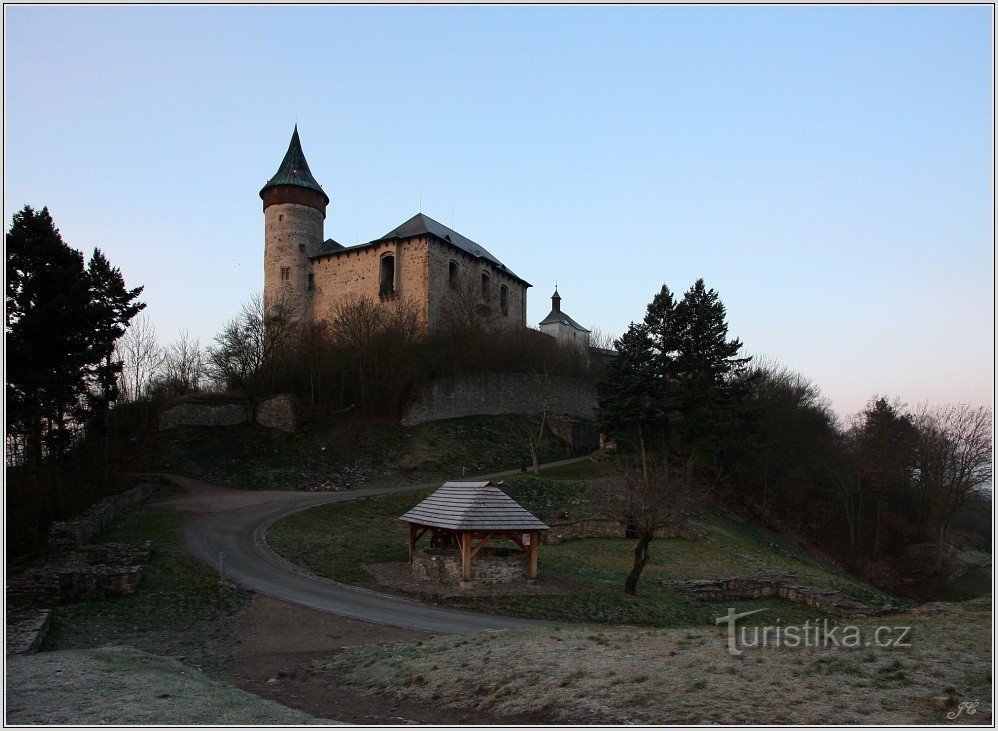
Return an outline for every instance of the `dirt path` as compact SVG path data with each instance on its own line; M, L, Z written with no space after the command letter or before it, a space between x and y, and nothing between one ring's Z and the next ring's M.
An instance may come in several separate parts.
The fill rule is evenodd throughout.
M551 724L556 720L540 713L514 717L486 716L473 711L443 708L431 703L400 699L384 694L365 695L344 687L334 678L312 672L313 663L324 661L353 647L403 641L415 641L432 637L427 633L358 621L257 594L246 609L234 618L233 633L234 645L233 660L220 677L224 681L262 697L321 718L329 718L352 724L383 725L407 724Z

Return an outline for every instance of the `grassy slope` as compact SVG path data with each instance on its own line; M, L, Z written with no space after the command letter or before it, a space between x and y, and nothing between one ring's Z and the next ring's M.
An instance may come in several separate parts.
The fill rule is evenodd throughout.
M710 536L710 541L656 540L652 545L652 560L644 572L637 598L626 597L620 589L631 561L634 542L623 539L589 539L568 541L556 546L544 546L541 551L542 576L566 578L582 585L583 590L569 596L445 599L440 602L456 607L553 620L645 624L672 626L709 624L728 606L700 607L661 586L662 579L711 578L756 571L766 566L786 567L814 585L832 587L853 598L881 602L890 600L810 552L793 545L764 530L715 515L703 524ZM331 504L296 514L271 527L267 540L276 552L322 576L345 582L366 584L372 581L360 564L406 560L405 530L397 518L430 491ZM543 514L585 501L585 478L591 475L591 462L546 471L542 477L523 476L507 480L506 491L533 512ZM738 602L739 609L766 606L785 621L803 621L816 613L785 601L769 599L764 602Z
M223 650L226 640L220 621L241 609L252 595L249 591L232 586L221 586L216 573L183 550L179 531L184 515L170 509L138 507L121 514L92 540L96 543L150 538L153 551L136 593L130 596L63 605L55 608L50 629L42 650L95 647L108 643L130 645L155 654L172 656L190 665L213 672L221 669L226 661Z
M409 427L391 421L345 418L325 426L287 434L250 426L176 429L147 435L141 446L129 450L141 457L129 466L135 470L171 470L219 484L242 489L300 489L327 481L346 486L416 483L519 466L529 462L529 453L518 436L535 428L536 418L514 416L468 417ZM546 441L544 455L551 460L567 455L562 443L552 438Z
M568 722L591 722L665 724L725 723L784 724L946 724L946 714L962 701L980 701L976 715L963 715L962 723L989 723L992 715L990 645L981 639L990 635L990 599L935 608L933 614L914 613L885 618L885 626L913 626L909 648L748 648L740 658L728 654L722 629L695 630L581 627L479 635L470 638L440 637L428 641L355 649L321 668L319 672L366 691L392 691L408 698L508 714L553 709ZM865 622L864 637L872 637L874 622ZM934 698L947 696L947 707L940 708Z
M109 646L96 649L69 650L8 659L7 673L6 722L17 725L38 724L98 724L245 725L308 724L318 722L314 718L217 681L172 659L148 654L130 647Z

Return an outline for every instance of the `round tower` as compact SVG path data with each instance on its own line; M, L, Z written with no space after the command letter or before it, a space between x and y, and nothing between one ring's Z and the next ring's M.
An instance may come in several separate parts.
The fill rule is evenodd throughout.
M329 199L311 173L301 147L296 125L290 145L277 172L260 191L265 217L264 300L265 312L272 313L278 306L299 321L310 321L312 314L312 293L314 285L310 257L318 252L324 240L324 220Z

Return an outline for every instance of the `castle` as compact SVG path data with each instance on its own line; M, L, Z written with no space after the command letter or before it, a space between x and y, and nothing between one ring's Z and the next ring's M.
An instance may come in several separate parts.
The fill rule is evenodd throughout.
M500 327L526 327L527 281L516 275L484 247L420 212L376 240L348 247L324 236L324 224L329 198L310 171L295 127L291 142L276 174L260 190L265 220L264 279L264 306L268 313L279 307L305 323L333 320L340 306L363 299L388 307L404 301L413 310L421 327L441 327L465 302L476 313L486 312ZM584 345L590 332L560 311L560 297L555 290L552 312L541 324L541 331L564 341Z

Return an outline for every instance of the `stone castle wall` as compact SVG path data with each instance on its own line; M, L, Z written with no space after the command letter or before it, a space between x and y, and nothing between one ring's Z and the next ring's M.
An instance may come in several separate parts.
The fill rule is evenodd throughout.
M312 301L313 319L319 321L335 319L338 306L363 299L393 307L396 303L395 298L381 298L380 293L380 273L381 259L386 255L395 255L395 289L396 297L415 309L421 324L427 323L427 277L428 241L424 236L397 245L393 242L380 243L358 251L324 257L312 263L315 284Z
M546 386L541 377L531 374L501 373L497 374L482 374L440 379L429 384L403 418L405 425L416 425L431 421L475 415L536 414L542 412L546 400L549 413L585 419L594 419L597 402L595 385L590 382L568 378L551 378ZM544 391L549 394L545 400Z
M476 259L460 250L443 244L433 239L429 244L428 276L429 286L429 323L431 328L441 325L444 320L444 312L450 298L460 296L470 288L474 293L480 291L482 273L486 271L490 275L493 292L493 306L498 307L501 287L506 286L508 293L508 303L507 314L503 315L500 309L495 315L498 322L507 327L526 327L526 288L523 283L513 279L493 266ZM458 280L453 286L450 281L450 262L458 264Z

